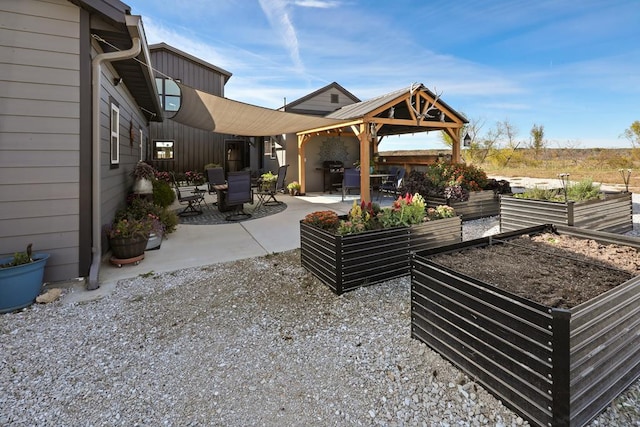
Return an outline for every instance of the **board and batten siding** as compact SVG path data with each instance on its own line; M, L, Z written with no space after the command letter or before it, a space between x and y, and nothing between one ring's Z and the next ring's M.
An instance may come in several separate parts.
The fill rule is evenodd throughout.
M51 253L45 273L44 281L61 280L78 276L79 242L80 84L80 9L66 0L28 1L0 1L0 122L0 254L11 254L24 249L28 243L33 243L34 251Z
M164 121L160 123L154 122L150 124L151 143L155 140L174 140L174 160L153 160L153 154L152 147L149 151L149 161L158 170L165 171L184 172L188 170L196 170L203 171L204 165L210 163L225 164L225 147L224 140L230 137L224 135L183 125L170 119L172 112L167 112ZM157 73L155 77L162 78L169 76L175 79L179 79L184 84L215 95L224 96L224 76L210 68L165 49L160 48L150 50L153 67L163 74Z

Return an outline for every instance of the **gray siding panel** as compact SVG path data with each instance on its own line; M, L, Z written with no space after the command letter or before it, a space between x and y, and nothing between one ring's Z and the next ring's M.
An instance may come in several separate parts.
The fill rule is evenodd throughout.
M33 243L34 250L52 254L45 270L45 281L60 280L78 276L78 232L79 144L79 85L79 9L67 0L51 0L45 1L28 0L0 2L0 78L3 82L0 89L0 202L0 252L6 255L25 248L27 243Z
M149 160L158 170L182 172L189 170L203 170L204 165L208 163L216 163L224 165L224 141L230 136L210 132L185 126L166 118L163 123L152 123L150 140L175 140L174 160L151 160L153 152L149 151ZM162 49L151 50L151 57L154 68L167 75L180 80L187 85L223 97L224 77L216 71L169 51Z

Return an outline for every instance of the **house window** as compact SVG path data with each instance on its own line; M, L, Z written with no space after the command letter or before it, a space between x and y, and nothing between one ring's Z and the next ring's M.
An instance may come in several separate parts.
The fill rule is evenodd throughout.
M169 160L174 159L174 141L153 141L153 160Z
M111 165L119 165L119 123L120 119L119 114L119 107L113 103L111 104L110 139L110 161Z
M156 78L156 85L161 105L165 111L174 112L179 110L181 103L181 93L179 87L173 80L160 78Z
M339 95L337 94L331 94L331 103L337 103L335 104L339 103Z

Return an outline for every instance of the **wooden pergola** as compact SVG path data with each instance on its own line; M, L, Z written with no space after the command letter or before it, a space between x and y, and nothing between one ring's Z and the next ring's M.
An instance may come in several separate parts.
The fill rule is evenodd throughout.
M341 123L298 132L298 171L302 192L305 192L305 145L313 136L325 134L343 134L352 133L359 139L360 164L369 165L371 157L377 154L379 144L385 136L434 131L444 131L453 139L452 154L452 162L460 162L460 143L462 138L461 131L467 122L466 118L443 102L437 95L421 84L415 84L408 88L402 89L370 100L348 105L330 114L326 118L345 120ZM364 166L361 170L361 200L370 202L370 169Z

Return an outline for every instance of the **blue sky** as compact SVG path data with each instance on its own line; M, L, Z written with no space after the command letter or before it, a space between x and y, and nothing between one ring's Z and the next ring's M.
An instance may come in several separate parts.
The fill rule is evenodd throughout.
M225 97L269 108L277 108L335 81L364 100L420 82L442 94L443 100L481 126L478 138L495 128L497 122L507 120L516 127L518 140L529 142L531 126L543 125L549 148L631 147L620 135L640 116L640 1L636 0L459 0L455 1L395 0L124 0L131 6L133 14L142 15L148 43L164 42L233 73L225 88ZM384 139L380 150L443 147L434 133Z

